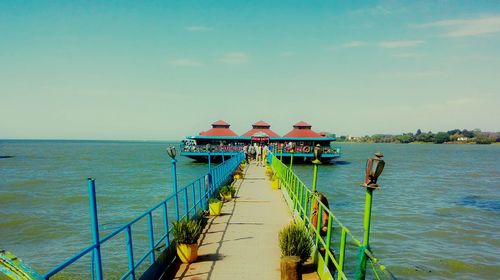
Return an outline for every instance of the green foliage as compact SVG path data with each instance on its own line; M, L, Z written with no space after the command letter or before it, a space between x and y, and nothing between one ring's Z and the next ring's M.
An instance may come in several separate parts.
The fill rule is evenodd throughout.
M209 199L208 202L209 204L221 202L221 200L216 197L213 197Z
M236 191L234 187L230 185L225 185L227 186L223 186L219 191L220 194L224 196L226 196L230 195L234 197L234 195Z
M371 136L355 137L351 139L347 139L345 136L341 136L339 140L354 142L369 143L409 143L416 142L435 143L439 144L447 142L463 143L467 143L488 144L500 141L500 132L483 132L479 129L470 130L464 129L463 130L457 129L450 130L446 132L439 132L435 134L430 131L428 132L422 132L419 128L415 134L411 133L404 133L396 135L384 134L375 134Z
M279 233L279 243L282 256L299 256L301 261L305 261L309 258L312 249L312 245L310 237L308 232L302 223L292 222L284 227Z
M174 221L172 227L172 231L175 241L180 244L195 244L201 234L202 230L200 223L198 221L186 219L182 219L181 221Z
M247 162L244 158L241 163L242 164L246 164Z
M439 132L435 135L434 140L434 142L438 144L441 144L449 140L449 135L447 133L443 132Z
M480 134L475 137L475 142L478 144L491 144L491 143L496 141L496 137L485 135L487 134Z

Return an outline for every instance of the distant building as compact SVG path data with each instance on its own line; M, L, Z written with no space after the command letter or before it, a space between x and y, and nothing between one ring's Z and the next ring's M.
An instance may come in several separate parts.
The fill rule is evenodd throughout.
M456 141L463 142L467 141L470 139L467 137L460 137L456 139L458 140Z

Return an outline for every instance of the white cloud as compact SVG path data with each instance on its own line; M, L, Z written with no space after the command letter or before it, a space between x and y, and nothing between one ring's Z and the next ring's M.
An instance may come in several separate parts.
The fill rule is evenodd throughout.
M360 47L366 45L366 43L362 41L352 41L347 43L346 43L341 46L343 48L355 48Z
M246 53L240 52L232 52L230 53L226 53L221 60L223 62L227 64L244 64L248 62L249 61L249 57Z
M383 48L406 48L415 47L425 42L421 40L403 40L401 41L384 41L379 43L379 46Z
M174 59L168 62L170 63L170 64L181 67L198 67L202 66L202 63L198 61L190 59Z
M213 28L201 25L197 26L193 26L185 27L186 30L192 32L201 32L212 31L213 29Z
M449 37L462 37L482 35L483 34L496 33L500 32L500 16L494 16L484 17L473 19L463 19L445 20L439 21L423 24L418 25L414 25L414 27L421 28L433 28L431 27L445 28L449 29L447 33L444 34L444 36Z

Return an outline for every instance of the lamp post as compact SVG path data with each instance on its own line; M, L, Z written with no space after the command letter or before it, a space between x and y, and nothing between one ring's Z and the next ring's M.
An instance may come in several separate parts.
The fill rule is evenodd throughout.
M314 156L315 158L312 162L314 165L313 178L312 187L312 191L313 193L316 192L317 181L318 165L321 164L321 160L320 159L322 155L323 152L322 149L319 144L317 144L313 151Z
M206 144L206 148L208 155L208 171L210 175L211 172L211 146L210 144Z
M172 166L173 186L173 190L175 194L174 199L175 208L176 212L176 219L179 220L179 205L178 194L177 183L176 164L177 160L175 159L176 155L176 151L175 147L171 146L167 148L167 153L170 157L172 160Z
M382 160L383 155L381 152L377 152L374 157L367 160L365 174L365 178L364 182L361 186L366 188L365 203L364 220L363 224L364 232L363 243L360 248L359 257L359 266L356 272L356 279L364 280L366 275L367 257L365 253L365 249L369 249L369 241L371 218L372 196L373 190L380 188L376 181L381 174L384 168L385 164L384 160Z
M294 154L295 150L295 143L291 143L290 154L291 152L290 165L289 167L290 171L292 171L293 161Z
M284 145L281 143L277 145L281 146L280 147L280 161L282 162L283 151Z
M221 147L222 162L224 163L225 162L224 153L224 147Z

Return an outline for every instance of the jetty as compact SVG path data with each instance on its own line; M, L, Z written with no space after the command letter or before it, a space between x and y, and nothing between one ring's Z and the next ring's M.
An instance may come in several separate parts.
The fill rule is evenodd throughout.
M281 193L271 188L271 182L265 172L265 167L253 163L246 166L243 178L235 181L236 191L235 198L230 201L224 203L221 215L210 218L200 238L199 257L195 263L180 265L175 272L174 279L280 279L280 252L278 244L278 231L293 220L291 213ZM304 275L303 279L318 279L316 272L312 271Z
M88 178L89 203L92 241L90 245L42 275L38 279L61 279L74 263L85 258L91 260L87 274L80 272L87 279L279 279L282 272L281 252L279 247L278 232L292 220L304 226L312 246L312 255L302 267L302 279L396 279L374 255L369 245L372 193L378 187L377 180L383 169L382 153L368 160L364 185L366 193L363 227L364 231L362 240L356 237L341 223L328 206L328 202L316 191L318 166L321 165L319 148L315 150L313 181L310 189L293 171L291 162L288 166L272 153L268 154L267 165L244 164L244 153L238 153L216 165L211 163L209 153L208 172L183 187L177 185L176 149L170 146L166 151L171 158L173 184L171 193L164 199L131 221L104 236L101 236L97 210L96 180ZM200 221L203 227L198 243L199 247L198 258L194 263L183 264L179 261L172 229L174 222L183 220ZM120 271L113 270L113 274L109 274L110 265L104 266L101 255L110 240L124 242L120 248L127 256L127 268ZM224 201L221 216L208 216L209 200L220 195L221 188L231 184L235 189L234 199ZM237 173L243 169L242 179Z

